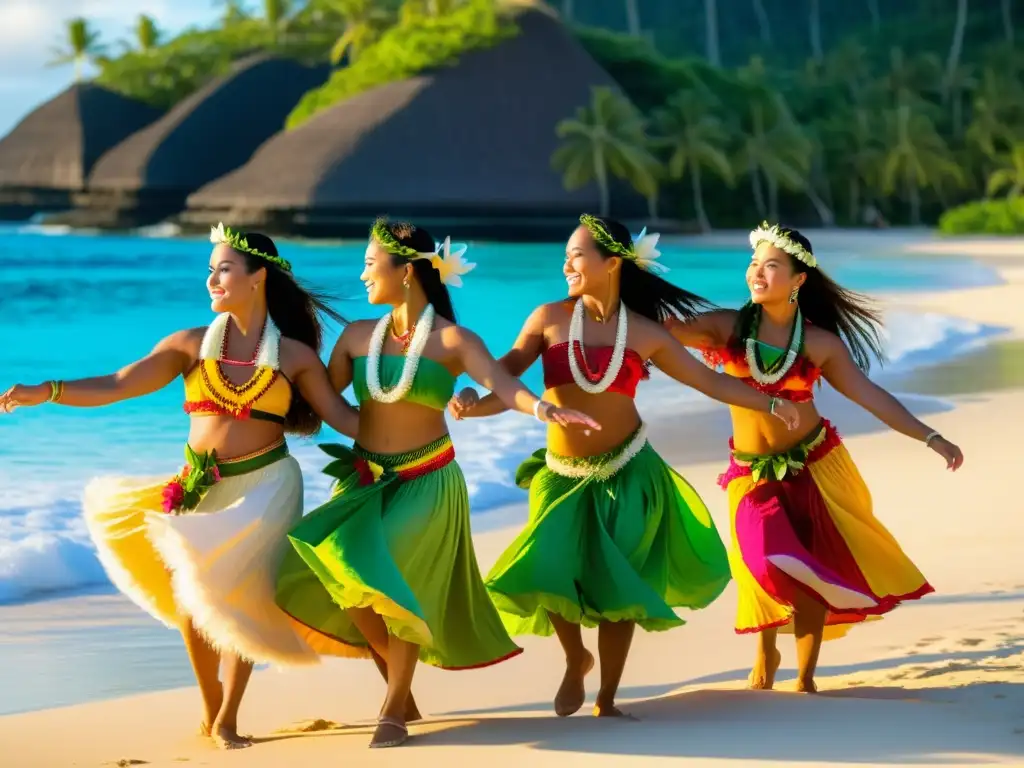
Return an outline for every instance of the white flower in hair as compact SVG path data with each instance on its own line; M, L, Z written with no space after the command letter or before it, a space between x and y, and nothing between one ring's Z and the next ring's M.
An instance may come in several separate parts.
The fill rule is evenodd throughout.
M660 233L647 234L646 226L634 240L634 246L635 260L638 266L647 271L658 273L668 272L669 268L656 261L662 253L656 248L660 238Z
M791 239L777 224L769 226L767 222L763 222L759 227L750 233L749 240L752 249L756 249L761 242L767 242L797 259L812 268L817 266L816 257L809 251L797 242Z
M431 264L439 273L440 278L443 284L458 287L463 285L461 277L474 269L478 265L463 261L463 256L469 247L465 244L455 244L453 249L449 236L441 243L437 243L435 253L431 255Z
M221 221L216 227L211 227L210 242L215 245L230 244L224 225Z

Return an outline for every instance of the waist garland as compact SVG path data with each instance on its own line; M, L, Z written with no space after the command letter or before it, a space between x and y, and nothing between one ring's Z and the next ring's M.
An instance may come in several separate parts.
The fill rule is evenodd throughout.
M181 514L195 509L213 486L224 478L240 476L264 468L289 455L286 442L282 439L260 450L237 458L218 461L215 451L197 453L187 443L185 449L186 463L182 470L167 483L162 492L163 499L162 504L163 511L168 514Z
M439 470L455 460L455 450L449 435L444 436L416 450L398 454L379 454L368 451L356 444L350 448L339 444L324 444L319 448L337 460L324 469L325 473L342 481L350 470L357 474L360 487L395 480L407 482Z
M763 479L781 481L788 475L793 475L803 470L814 453L826 449L833 444L838 444L839 436L829 421L823 419L818 427L798 444L785 451L773 454L757 454L733 450L731 454L732 464L741 469L748 470L755 483ZM733 475L739 473L732 472L726 474Z
M545 464L550 471L565 477L582 479L587 478L602 481L610 479L627 465L647 444L647 426L642 422L639 427L620 445L608 452L594 456L584 457L575 457L563 456L549 450L543 451Z

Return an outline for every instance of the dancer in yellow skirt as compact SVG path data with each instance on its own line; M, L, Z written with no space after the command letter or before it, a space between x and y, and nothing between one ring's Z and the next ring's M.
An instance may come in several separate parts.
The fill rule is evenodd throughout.
M324 470L337 480L333 498L309 514L288 535L293 548L279 572L278 604L306 628L307 640L322 652L369 657L372 653L386 662L387 693L370 747L400 746L408 737L408 723L420 717L410 692L417 660L446 669L467 670L501 662L521 653L504 629L480 577L471 537L468 493L445 422L445 407L462 372L495 389L509 406L547 422L597 429L597 423L582 414L541 401L499 366L477 335L457 324L447 285L461 286L461 276L474 267L461 259L466 247L436 242L425 229L378 219L371 230L362 277L371 304L391 306L379 321L358 321L348 326L334 349L328 369L337 392L351 384L360 403L359 434L354 447L323 446L336 459Z
M113 583L133 601L164 624L181 630L203 698L202 731L223 748L249 747L251 741L238 735L237 714L254 662L297 664L317 662L317 656L274 602L274 578L287 544L286 534L302 515L302 475L284 440L285 433L314 434L322 419L344 434L355 435L358 415L334 391L319 356L322 314L338 317L314 294L298 284L271 239L258 233L242 234L220 225L213 230L207 287L216 317L208 327L180 331L160 341L149 355L109 376L10 388L0 398L0 412L45 403L92 408L146 395L184 376L185 410L191 417L185 465L173 478L97 478L85 489L84 514L99 556ZM224 685L218 679L222 662L226 668Z
M558 716L573 715L585 702L584 678L594 665L594 657L584 646L580 627L598 627L600 685L593 712L597 717L622 716L615 699L636 625L647 631L663 631L683 625L676 608L702 609L718 597L730 580L725 548L701 497L650 445L634 399L639 382L648 377L648 364L716 399L765 412L796 426L796 409L790 403L751 390L730 377L707 370L660 325L669 315L691 317L707 302L660 277L656 235L641 234L635 241L622 223L585 215L567 243L563 268L570 299L541 306L530 315L512 351L502 359L511 373L521 374L541 357L547 398L582 410L601 422L602 432L587 434L549 426L546 449L539 450L521 466L516 482L529 490L530 520L488 574L487 586L511 634L557 635L566 655L566 670L553 705ZM468 388L451 405L457 415L475 417L497 413L504 408L491 394L477 402L476 393Z
M919 441L940 455L952 471L964 460L958 448L910 414L900 402L866 377L872 356L882 359L878 335L880 317L864 297L841 288L820 269L809 240L795 230L764 224L749 235L754 254L746 274L751 300L739 311L716 311L687 322L673 320L668 323L679 341L703 350L707 361L758 390L796 403L807 429L797 438L751 410L733 408L732 459L719 484L728 491L732 533L729 560L739 593L736 632L761 634L750 686L770 690L781 659L775 644L779 629L796 633L799 691L815 692L814 675L822 639L841 635L853 624L890 611L903 600L919 598L934 590L873 514L870 494L834 427L820 416L813 402L813 390L820 377L893 429Z

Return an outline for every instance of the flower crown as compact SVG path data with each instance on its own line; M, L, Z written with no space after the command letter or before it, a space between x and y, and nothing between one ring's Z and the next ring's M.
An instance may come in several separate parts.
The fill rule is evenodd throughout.
M656 261L662 254L656 247L661 235L657 233L646 234L646 226L637 237L633 239L633 244L627 247L615 240L608 231L601 219L590 214L582 214L579 221L589 231L595 242L607 250L635 263L642 269L655 274L668 272L669 268Z
M246 238L239 233L221 223L211 229L210 242L215 245L224 244L230 246L233 250L250 254L275 264L286 272L291 272L292 268L290 262L280 257L263 252L249 246Z
M457 244L452 248L450 237L446 237L442 243L436 243L434 252L420 252L399 242L388 227L386 218L378 218L372 227L370 235L382 248L390 254L410 260L428 259L432 267L438 271L442 284L458 287L463 285L461 277L474 269L477 265L473 263L464 262L462 258L468 247L464 244Z
M756 249L760 243L767 242L802 262L812 268L817 267L817 261L814 255L802 245L791 238L789 230L781 228L778 224L770 225L765 221L760 226L749 234L749 241L752 249Z

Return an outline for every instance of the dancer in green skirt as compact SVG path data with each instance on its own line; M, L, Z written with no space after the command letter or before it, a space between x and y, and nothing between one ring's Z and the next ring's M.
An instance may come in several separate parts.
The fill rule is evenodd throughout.
M334 655L378 656L385 663L388 691L370 747L396 746L407 739L407 722L420 717L410 694L416 659L447 669L471 669L501 662L521 652L507 634L482 582L472 545L467 488L445 424L445 408L454 391L456 377L464 372L494 391L510 407L565 429L573 424L599 430L598 423L583 414L541 401L499 365L476 335L457 324L447 285L461 286L461 276L474 267L461 261L465 246L453 248L448 239L438 246L424 228L378 220L372 228L362 276L370 303L391 305L391 311L379 321L360 321L347 326L333 352L328 368L332 383L339 392L351 383L360 405L358 437L352 449L338 445L322 446L335 460L324 470L336 479L333 498L304 518L288 535L293 549L279 573L277 599L315 649Z
M730 578L726 551L705 505L689 484L666 464L647 442L646 430L633 401L639 380L647 378L649 361L671 377L723 402L775 414L792 428L797 420L793 404L761 394L703 366L660 325L669 314L688 318L708 302L658 277L657 235L642 233L636 242L619 222L585 215L567 243L564 271L570 299L541 306L530 315L514 347L501 361L512 375L519 375L542 357L547 398L589 414L602 424L601 432L568 431L557 425L549 426L546 446L521 465L516 481L530 492L529 523L500 558L487 578L487 587L511 634L558 635L566 655L566 671L553 705L558 716L574 714L585 702L584 678L595 663L582 641L581 626L598 627L601 679L594 715L621 716L614 702L636 625L653 632L683 625L674 608L705 608L722 592ZM505 409L493 394L479 400L475 391L467 388L449 404L455 417L492 415Z

